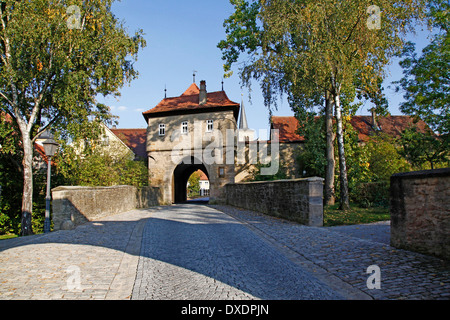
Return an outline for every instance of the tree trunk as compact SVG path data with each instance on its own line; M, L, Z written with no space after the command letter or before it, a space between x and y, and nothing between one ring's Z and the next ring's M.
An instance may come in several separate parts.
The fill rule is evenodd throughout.
M349 202L348 185L347 173L346 164L344 144L343 127L342 116L340 102L340 94L337 90L334 97L335 103L335 112L337 127L338 153L339 157L340 181L340 210L346 210L350 208Z
M331 205L335 204L335 190L334 183L335 161L334 142L333 119L333 98L329 91L326 91L325 95L326 111L325 117L326 125L326 155L327 163L325 175L325 182L324 205Z
M22 137L24 154L23 159L23 171L24 183L23 188L22 207L21 230L22 235L24 236L33 234L32 225L32 218L33 196L33 174L32 170L33 150L33 144L31 140L28 135L23 132Z

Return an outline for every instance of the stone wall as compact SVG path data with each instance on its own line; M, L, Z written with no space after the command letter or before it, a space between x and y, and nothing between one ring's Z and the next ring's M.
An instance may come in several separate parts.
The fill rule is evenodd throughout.
M390 199L391 207L391 245L395 247L432 255L445 259L450 259L450 168L431 170L396 174L391 177Z
M226 185L226 203L229 205L259 212L273 216L288 219L309 226L323 226L323 178L312 177L312 178L259 182L250 182L231 184Z
M161 192L159 188L151 187L145 187L140 189L130 186L96 187L63 186L52 189L52 218L54 225L54 230L67 229L71 229L75 226L107 216L129 211L138 208L144 208L160 204L161 200Z

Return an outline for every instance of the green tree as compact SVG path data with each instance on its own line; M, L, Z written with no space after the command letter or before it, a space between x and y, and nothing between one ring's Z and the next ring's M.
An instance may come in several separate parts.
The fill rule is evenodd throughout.
M408 43L403 52L404 59L399 63L403 69L404 76L398 83L397 90L403 89L405 102L401 104L400 109L403 113L415 116L425 121L431 128L435 132L442 136L440 141L448 147L450 131L450 69L449 65L450 57L450 39L448 31L450 23L449 13L450 7L449 1L439 0L434 0L429 2L429 15L432 26L436 29L436 33L433 37L430 44L424 48L420 57L416 56L414 43Z
M56 169L57 177L56 183L62 185L97 186L132 185L138 187L148 186L148 168L145 161L134 161L134 154L123 149L122 144L116 141L110 141L106 146L100 138L94 139L81 140L70 143L63 143L55 159L57 165Z
M325 176L325 169L327 165L326 152L326 136L323 127L326 124L322 117L316 117L314 113L312 113L305 117L300 117L299 122L303 124L298 130L299 135L303 136L305 140L303 144L303 148L301 153L297 157L300 172L306 176L317 176L321 177ZM333 180L334 178L334 171L333 173Z
M201 174L197 171L193 173L192 173L188 180L188 184L189 184L187 189L189 198L190 197L194 197L199 195L200 189L200 182Z
M48 128L59 132L59 138L86 136L93 131L95 122L87 121L93 118L106 121L112 119L107 106L96 103L95 97L99 94L106 95L118 95L121 87L136 77L138 72L132 67L139 49L145 45L142 30L137 32L132 37L128 35L123 25L111 11L112 0L85 0L59 1L43 0L27 1L5 0L0 2L0 108L9 115L19 130L23 155L22 235L33 234L31 219L33 202L33 174L32 167L33 145L37 138ZM89 129L82 129L87 125Z
M445 166L450 161L448 144L444 143L445 139L437 136L432 132L428 131L424 133L417 131L417 127L412 127L405 130L402 134L399 142L400 142L402 148L400 152L416 169L428 169L424 164L428 163L431 170L441 163Z
M400 1L380 0L375 8L369 0L350 1L306 0L302 1L264 0L250 2L242 0L229 0L235 7L235 11L225 22L227 39L220 42L218 46L222 49L226 72L230 72L232 64L237 62L241 53L245 53L247 58L240 70L240 76L244 84L250 85L252 79L259 80L266 104L269 108L279 93L286 92L290 101L298 103L292 108L305 110L317 103L319 97L326 96L329 104L334 104L340 173L341 209L349 208L347 170L346 165L343 128L341 94L346 91L362 90L368 97L380 92L380 81L384 74L383 68L399 50L403 44L402 37L407 31L412 29L414 19L422 17L424 6L424 0ZM378 22L375 27L371 24L374 19ZM330 107L325 117L330 118ZM327 139L328 143L333 139Z

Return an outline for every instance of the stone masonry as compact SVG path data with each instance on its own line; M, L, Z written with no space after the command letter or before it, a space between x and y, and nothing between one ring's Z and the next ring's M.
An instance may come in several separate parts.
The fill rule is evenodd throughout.
M313 177L312 178L285 180L270 181L266 182L253 182L230 184L226 185L226 204L246 209L261 212L273 216L288 219L309 226L323 226L323 178Z
M159 205L162 200L160 189L153 187L147 187L139 189L133 186L92 187L67 186L65 187L58 187L52 190L52 196L54 231L58 230L71 229L78 225L101 218L109 216L139 208L145 208L156 205Z
M432 255L449 260L450 254L450 168L394 174L391 178L391 187L390 191L391 201L391 245L395 247Z

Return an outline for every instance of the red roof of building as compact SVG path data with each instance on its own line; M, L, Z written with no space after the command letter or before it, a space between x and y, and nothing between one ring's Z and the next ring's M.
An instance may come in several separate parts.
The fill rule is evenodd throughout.
M207 175L201 170L197 170L196 173L198 173L200 176L200 180L203 181L207 181L209 180Z
M429 128L425 122L421 120L414 122L414 118L409 116L388 116L384 117L380 116L377 119L377 124L380 131L392 137L399 138L404 130L411 126L416 126L419 132L426 132ZM371 135L375 133L373 126L372 116L355 116L349 121L358 133L359 140L365 142L369 140Z
M211 108L217 108L217 109L225 107L234 109L236 118L241 104L232 101L229 99L224 91L210 92L207 93L207 100L205 104L201 105L199 103L199 95L200 91L197 85L194 82L181 96L177 97L165 98L153 108L147 111L143 112L143 115L146 120L152 116L158 116L162 113L195 112L210 111Z
M430 130L426 123L421 120L415 122L413 117L407 116L377 116L377 122L379 130L376 132L382 132L392 137L400 137L401 133L407 128L412 125L416 126L420 132L426 132L426 130ZM299 122L294 116L286 117L272 116L271 121L271 129L279 129L279 142L303 142L305 139L297 133ZM350 122L354 128L358 133L358 137L360 141L367 142L375 132L372 121L372 116L353 116Z
M271 116L271 129L279 129L279 142L300 142L304 141L304 137L300 136L297 132L298 126L298 121L296 117L290 116L283 117L281 116Z
M143 159L147 159L146 145L147 129L109 129L134 152L136 156Z
M194 95L199 94L200 90L198 86L197 87L196 83L192 83L189 87L182 95L182 96L189 95Z

